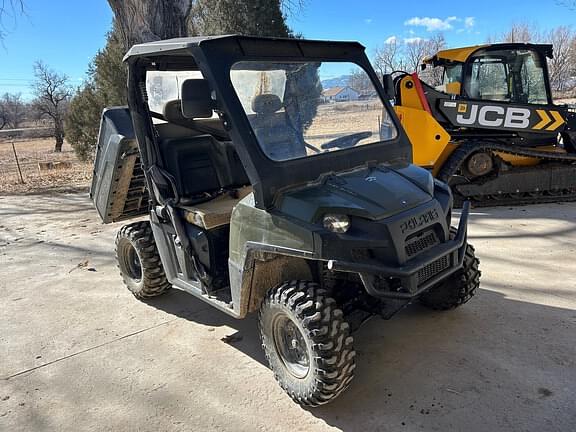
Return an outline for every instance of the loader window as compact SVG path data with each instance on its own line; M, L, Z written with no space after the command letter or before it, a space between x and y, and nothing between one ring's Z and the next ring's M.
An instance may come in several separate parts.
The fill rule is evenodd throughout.
M536 61L537 59L536 54L529 52L522 57L520 72L523 92L524 91L526 103L535 104L548 104L548 97L544 77L544 72L542 66Z
M461 82L462 78L462 64L456 64L445 66L443 78L443 84L448 84L457 82Z
M469 73L469 79L466 84L465 89L467 94L470 98L523 104L548 104L548 94L544 74L544 70L538 54L531 50L486 50L480 52L471 58Z
M501 101L510 101L510 94L508 86L508 76L506 64L498 59L479 59L472 64L472 73L468 91L469 98Z

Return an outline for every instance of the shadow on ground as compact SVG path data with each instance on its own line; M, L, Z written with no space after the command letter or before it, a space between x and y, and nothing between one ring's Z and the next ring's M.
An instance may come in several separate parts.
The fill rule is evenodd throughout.
M566 331L566 325L576 331L576 311L514 300L494 291L483 289L470 303L457 310L445 312L430 311L418 305L412 305L388 321L373 318L354 334L357 357L356 377L351 387L331 404L306 410L329 425L345 431L398 430L405 425L423 425L433 430L452 424L444 416L452 416L457 424L470 423L470 430L485 430L482 425L494 425L506 430L537 430L536 425L549 426L576 422L576 412L569 408L576 400L564 383L576 381L576 368L573 345ZM150 302L150 306L206 326L226 326L234 329L233 335L237 340L232 346L257 362L266 364L260 345L256 318L253 314L244 320L236 320L212 308L203 308L203 302L181 291L174 290L168 295ZM522 419L509 422L507 412L524 415ZM546 416L554 410L560 415L555 419ZM482 418L490 411L495 415L490 419Z

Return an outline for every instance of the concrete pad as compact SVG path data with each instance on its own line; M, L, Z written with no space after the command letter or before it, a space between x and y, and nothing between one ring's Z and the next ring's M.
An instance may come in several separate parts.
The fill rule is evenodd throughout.
M457 311L438 313L413 305L389 321L373 318L354 335L358 354L356 379L346 393L331 404L315 409L302 409L281 391L264 362L254 316L240 322L177 290L147 303L137 301L122 285L113 256L114 233L121 225L102 226L86 195L81 194L0 196L0 431L94 430L303 431L417 431L568 431L576 429L576 264L573 258L576 247L576 204L473 210L469 235L481 260L482 283L479 295ZM225 343L223 336L236 335L237 342Z

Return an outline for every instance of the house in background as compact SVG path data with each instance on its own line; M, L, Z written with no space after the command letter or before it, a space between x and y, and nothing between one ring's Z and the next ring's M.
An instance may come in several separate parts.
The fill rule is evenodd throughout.
M366 90L359 92L359 100L367 100L376 99L378 96L378 94L376 90Z
M360 93L350 87L347 86L343 87L333 87L326 89L322 92L322 102L327 103L333 102L350 101L354 101L359 99Z

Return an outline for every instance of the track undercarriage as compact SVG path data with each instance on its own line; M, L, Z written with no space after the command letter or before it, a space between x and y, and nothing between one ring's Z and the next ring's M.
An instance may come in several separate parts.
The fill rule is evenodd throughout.
M465 200L470 200L475 207L492 206L539 204L551 202L576 201L576 153L552 152L506 144L496 140L484 140L463 143L453 152L438 174L438 178L450 185L454 194L455 203L458 207ZM526 157L538 159L538 163L530 166L521 166L513 165L503 159L503 155Z

